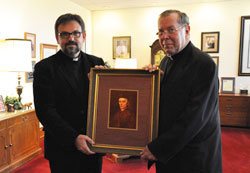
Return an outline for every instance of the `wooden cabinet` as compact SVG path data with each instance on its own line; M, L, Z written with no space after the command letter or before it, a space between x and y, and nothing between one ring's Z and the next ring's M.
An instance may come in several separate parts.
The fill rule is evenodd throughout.
M14 113L4 113L0 114L0 172L8 172L20 166L35 157L41 153L40 142L40 136L39 123L36 117L35 110L30 110L28 111L21 111Z
M250 127L250 95L230 94L220 94L219 98L221 123L221 125L231 126L244 127Z

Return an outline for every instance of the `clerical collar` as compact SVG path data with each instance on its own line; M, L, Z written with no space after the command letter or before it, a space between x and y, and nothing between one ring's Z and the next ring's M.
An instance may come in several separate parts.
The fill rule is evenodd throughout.
M77 57L73 58L73 61L78 61L81 56L81 53L79 53L79 55Z
M73 61L78 61L79 59L79 57L75 57L77 58L73 58Z

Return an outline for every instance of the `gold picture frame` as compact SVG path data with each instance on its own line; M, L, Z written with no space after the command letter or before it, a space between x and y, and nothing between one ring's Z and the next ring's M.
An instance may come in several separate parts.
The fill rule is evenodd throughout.
M152 73L144 70L134 69L96 69L92 68L90 74L89 106L88 107L87 135L94 140L95 144L89 146L92 151L103 153L111 153L135 155L139 155L147 144L157 137L158 131L159 99L160 74L159 70L152 72ZM122 100L127 100L126 108L122 111ZM122 120L123 114L127 117L125 121Z
M120 58L124 58L126 59L131 58L131 36L123 36L119 37L113 37L113 59Z
M201 49L203 52L210 53L218 53L219 51L219 39L220 33L218 32L202 32L201 35Z
M24 34L24 39L31 40L31 46L32 54L32 58L36 58L36 34L32 33L26 32Z
M40 60L45 59L43 58L48 58L50 56L54 54L58 51L58 46L53 44L49 44L41 43L40 46Z

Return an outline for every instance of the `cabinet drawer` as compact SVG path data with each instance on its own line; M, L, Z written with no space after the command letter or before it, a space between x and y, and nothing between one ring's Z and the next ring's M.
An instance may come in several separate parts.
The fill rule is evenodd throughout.
M240 106L244 106L248 105L249 101L249 98L247 97L219 97L220 104L231 105Z
M24 114L17 117L12 118L8 120L8 126L10 127L21 123L25 123L27 121L32 120L36 118L36 116L34 112L29 112L31 113Z
M231 112L227 111L227 112L220 111L220 115L221 117L234 118L238 118L247 119L248 117L248 113L246 112Z
M219 107L220 111L228 112L226 111L235 112L247 112L249 111L249 107L245 105L239 105L225 104L220 104Z
M243 127L247 127L248 125L248 120L244 118L240 118L234 117L229 118L225 116L221 116L221 125L237 126Z

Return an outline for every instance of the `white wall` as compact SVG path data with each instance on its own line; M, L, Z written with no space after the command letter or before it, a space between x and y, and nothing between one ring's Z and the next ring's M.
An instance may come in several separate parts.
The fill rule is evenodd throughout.
M177 9L186 13L190 17L191 37L192 42L199 48L201 44L201 32L205 32L220 31L220 42L219 53L209 54L212 56L219 56L219 77L236 77L236 91L238 94L240 84L247 84L250 90L250 77L239 77L238 74L239 49L240 37L240 16L250 15L250 0L232 0L232 1L212 3L205 3L171 6L160 8L139 8L104 11L96 11L92 13L93 26L92 41L92 53L103 58L113 65L112 52L112 36L131 36L131 53L132 57L137 59L139 68L151 62L150 57L150 46L157 37L155 34L157 31L157 23L158 15L163 11L167 9Z
M91 51L91 12L67 0L0 0L0 39L11 38L24 38L24 32L36 33L36 59L32 58L32 60L40 61L40 43L57 44L56 41L54 31L54 24L56 20L61 14L68 13L73 13L78 14L82 17L85 22L87 35L87 52ZM0 72L0 93L5 99L5 96L17 96L16 92L17 80L17 73ZM33 96L32 83L25 83L25 77L23 72L22 77L21 85L24 87L22 97L22 103L33 102Z

